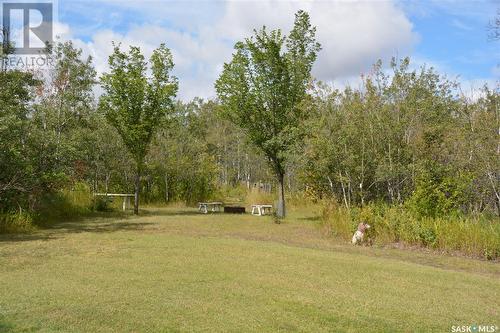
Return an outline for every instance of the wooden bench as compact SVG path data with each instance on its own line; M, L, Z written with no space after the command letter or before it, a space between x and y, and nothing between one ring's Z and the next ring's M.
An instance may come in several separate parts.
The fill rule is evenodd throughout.
M257 216L261 216L269 214L273 213L272 212L273 206L271 205L264 205L259 204L255 205L252 205L252 210L251 214Z
M202 213L206 214L209 212L207 211L216 212L221 212L221 208L223 207L223 203L221 202L208 202L206 203L199 203L199 211Z
M123 211L124 211L130 207L130 198L136 196L133 194L123 194L105 193L96 193L92 194L95 196L114 197L123 197L123 201L122 206Z

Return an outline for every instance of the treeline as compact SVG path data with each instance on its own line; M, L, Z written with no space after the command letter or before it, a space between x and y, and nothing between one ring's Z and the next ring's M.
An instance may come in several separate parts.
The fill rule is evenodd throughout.
M341 91L319 84L305 106L309 111L310 117L306 124L309 134L299 162L300 173L306 190L316 197L335 196L347 207L365 205L370 202L383 202L394 205L404 204L422 216L440 216L455 213L475 213L488 212L500 216L500 98L498 86L493 91L487 87L472 92L473 96L462 93L460 85L442 76L431 68L410 69L410 59L404 59L399 62L392 61L389 72L383 70L381 62L377 63L370 74L363 77L359 89L349 87Z
M474 92L474 99L462 94L458 84L445 78L431 68L411 69L409 59L391 62L389 72L378 62L370 74L362 77L362 85L339 90L320 82L311 83L307 96L299 105L305 117L301 121L301 139L287 158L286 190L303 194L314 200L333 198L348 208L375 203L405 206L420 216L441 216L453 214L500 214L500 129L499 90L485 87ZM108 121L93 92L98 83L91 58L84 58L70 41L54 46L54 67L43 75L6 68L0 72L0 209L3 217L21 212L43 219L43 212L51 210L55 200L61 200L61 190L85 189L89 192L134 192L135 165L118 132ZM276 184L274 173L269 169L267 160L248 140L244 132L222 117L219 102L196 99L188 103L176 102L173 113L162 121L148 150L140 183L145 202L166 203L176 201L191 203L223 195L225 188L242 186L246 188L259 181Z
M94 91L99 82L90 57L83 57L82 52L70 42L56 44L51 54L54 66L45 72L20 71L15 69L5 68L0 72L0 209L2 216L21 213L41 217L52 210L56 200L62 200L61 191L75 190L91 192L123 193L134 193L135 163L117 131L106 118L105 110L99 107ZM265 162L246 141L242 132L218 116L217 103L196 99L189 103L176 102L173 113L161 120L148 151L141 180L141 185L144 201L162 203L181 201L191 203L214 196L220 187L228 187L269 178Z

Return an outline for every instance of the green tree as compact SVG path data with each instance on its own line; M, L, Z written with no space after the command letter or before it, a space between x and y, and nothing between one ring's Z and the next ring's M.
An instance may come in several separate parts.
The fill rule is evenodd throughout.
M101 80L104 92L100 100L100 107L106 114L107 119L117 130L136 164L134 213L138 215L139 203L140 179L149 145L158 126L165 117L174 110L174 101L178 88L177 78L171 75L174 64L170 50L163 44L154 51L149 61L149 68L143 55L138 47L130 47L129 52L122 52L116 44L113 53L109 58L110 72L103 75ZM147 74L149 69L151 74Z
M29 135L29 118L33 97L33 90L39 83L32 74L14 70L9 71L0 71L0 187L0 211L9 209L13 207L21 207L26 199L31 188L30 155L27 151L26 142Z
M236 44L232 61L224 65L223 72L215 84L216 90L224 111L229 119L244 130L252 142L264 152L279 181L278 217L285 217L284 177L288 153L301 137L300 127L305 115L300 105L306 96L306 92L311 80L311 70L321 46L315 40L316 29L311 26L309 16L305 11L296 12L294 27L287 38L280 30L268 32L265 27L256 32L254 36Z
M156 200L160 199L159 193L163 194L164 201L181 200L189 204L209 199L214 192L217 178L217 167L214 156L209 155L205 132L208 128L199 114L204 105L201 100L195 100L189 103L177 102L175 110L168 125L159 130L150 150L147 160L149 175L146 185L150 190L149 200L155 200L154 196L156 193Z
M80 136L81 132L87 130L90 115L95 109L93 89L96 82L95 78L96 72L92 64L92 57L82 57L82 50L74 47L73 43L71 41L56 44L48 55L52 58L53 64L44 78L44 85L38 89L39 104L35 106L36 111L33 116L34 129L33 133L36 137L34 144L38 146L38 150L46 155L39 160L43 163L38 166L39 172L44 172L49 178L53 176L64 177L69 174L74 162L80 158L80 152L77 147L78 141L75 137Z

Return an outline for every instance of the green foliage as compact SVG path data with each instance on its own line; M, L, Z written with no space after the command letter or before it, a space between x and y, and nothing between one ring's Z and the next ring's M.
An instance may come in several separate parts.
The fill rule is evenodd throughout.
M177 207L151 209L146 216L124 219L98 218L74 222L62 228L43 230L33 237L0 236L0 331L13 333L30 332L200 332L449 332L451 323L489 323L495 321L500 303L498 295L500 264L452 256L440 256L432 253L404 251L397 249L361 248L326 240L317 230L310 211L289 211L287 222L276 226L269 217L258 218L246 215L212 214L197 214L195 209Z
M91 215L94 208L94 203L91 191L88 185L84 183L77 183L72 186L47 194L41 198L36 214L34 214L34 223L43 226L47 226L56 222L65 221Z
M115 45L113 54L109 58L110 73L104 74L100 80L105 93L100 98L100 108L105 112L107 120L115 127L139 167L141 167L149 145L157 128L173 109L173 101L178 89L177 79L170 74L174 66L172 56L168 48L163 44L154 51L149 61L149 69L143 55L138 47L131 47L128 53L122 52L119 47ZM146 74L151 69L151 75Z
M308 133L303 149L298 153L299 161L298 175L304 188L316 198L333 197L339 199L347 208L379 201L397 205L407 203L414 211L423 216L441 216L458 212L467 213L493 212L500 215L500 186L498 150L498 129L500 125L499 107L500 102L498 90L482 89L483 97L476 101L472 101L460 95L457 83L439 75L433 68L422 67L417 70L410 69L410 59L406 58L399 62L392 60L391 67L392 72L389 76L378 61L370 75L362 77L363 85L358 90L348 87L340 91L321 83L317 84L311 98L304 101L304 107L314 115L304 123Z
M177 78L170 75L174 65L170 50L163 44L155 50L149 60L149 68L138 47L131 46L128 53L122 52L118 46L114 45L114 52L109 58L110 73L104 74L100 80L105 93L100 97L99 107L105 114L107 119L116 129L136 164L134 213L139 214L139 205L140 179L144 166L144 161L151 142L158 127L174 110L173 100L178 90Z
M322 211L322 216L323 226L327 234L337 237L346 241L350 240L357 227L356 221L351 217L350 213L347 209L343 207L339 207L336 202L330 201L325 206Z
M16 211L0 214L0 233L27 233L35 230L36 226L49 226L54 223L92 215L93 211L97 210L92 194L88 185L82 182L79 182L70 187L47 193L40 198L35 212L19 209Z
M209 199L214 195L217 185L217 176L218 168L214 157L209 151L209 147L206 141L207 126L200 115L205 110L201 109L207 105L194 101L190 103L176 103L174 112L170 117L168 126L159 130L152 145L150 153L147 157L148 174L157 181L152 182L146 181L147 193L145 197L147 201L166 202L181 201L192 204Z
M273 204L274 206L275 198L275 194L256 190L256 189L247 190L247 192L244 201L248 207L254 204Z
M416 187L414 192L408 202L408 207L420 216L436 217L459 214L462 207L469 199L468 190L472 182L471 177L466 175L453 173L449 170L445 170L439 165L432 163L425 169L419 172L419 175L416 181Z
M104 91L98 108L93 93L96 73L90 57L84 58L81 51L70 42L56 44L50 55L55 62L48 75L38 78L32 74L3 68L0 74L0 232L29 231L36 224L44 224L113 209L119 202L104 198L92 198L92 192L144 193L144 201L151 203L170 203L180 201L190 204L210 199L273 203L272 194L248 191L256 182L270 183L280 193L279 216L284 215L284 189L286 185L295 206L331 200L336 202L324 210L325 228L338 237L349 241L359 221L366 221L374 227L366 234L369 242L384 244L398 243L464 253L494 260L499 257L500 163L498 156L498 129L500 125L500 95L498 89L483 88L474 101L461 95L457 84L427 66L412 70L409 58L390 62L390 75L379 60L371 73L362 77L362 87L339 90L320 82L313 84L311 69L320 48L306 12L301 11L296 14L294 27L288 36L264 28L235 46L235 53L216 83L218 101L195 100L186 103L173 101L179 84L172 75L173 63L171 52L162 44L147 62L137 47L123 53L116 45L110 60L110 71L101 78Z
M24 206L29 199L27 194L35 185L34 180L31 176L32 170L30 163L30 159L32 151L27 149L26 144L30 140L29 130L30 126L29 121L29 115L31 111L31 101L33 92L35 87L39 82L29 73L25 73L18 71L0 71L0 188L0 212L4 211L8 211L13 208L17 209L19 205Z
M425 247L447 252L459 252L466 255L493 260L500 257L500 225L497 218L485 219L487 218L457 217L450 216L442 217L417 217L402 206L370 205L365 207L348 210L335 204L329 203L323 209L323 225L330 235L349 241L361 220L368 222L372 227L366 236L376 244L384 246L398 243L413 246Z
M263 151L279 181L281 189L279 200L278 215L284 218L284 190L283 179L285 172L285 165L289 151L299 140L301 136L301 124L305 117L303 110L300 105L306 96L306 91L311 80L311 70L320 47L315 38L316 29L311 26L308 13L300 10L295 16L294 28L286 38L279 29L269 32L264 27L256 32L254 36L236 44L232 62L224 64L224 70L215 85L222 108L226 117L243 130L252 142Z
M7 233L27 233L33 231L34 229L32 217L28 212L24 211L18 211L11 213L4 213L0 214L0 234Z
M42 174L37 177L46 177L48 183L52 182L52 176L57 184L61 174L69 176L75 162L81 159L85 152L79 150L77 137L88 131L94 106L93 86L95 82L96 72L93 66L91 57L83 58L81 50L74 47L71 41L55 44L52 55L53 65L43 83L36 90L41 103L36 104L32 122L32 148L36 154L43 155L33 157L36 162L34 166Z
M0 79L2 86L0 94L0 211L9 212L20 207L30 214L35 213L40 209L44 198L51 195L69 184L74 164L85 152L77 150L75 136L79 133L86 131L86 121L91 109L93 98L91 91L95 76L95 72L91 64L91 59L81 60L81 51L74 48L71 42L56 45L53 56L54 67L50 68L47 75L37 79L30 73L25 73L14 70L0 72Z

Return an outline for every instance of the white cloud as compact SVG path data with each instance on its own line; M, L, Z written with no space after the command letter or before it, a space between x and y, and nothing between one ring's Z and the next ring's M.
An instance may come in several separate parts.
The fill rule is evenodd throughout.
M454 19L451 21L451 25L457 28L462 30L469 31L473 30L473 28L467 24L462 21L458 19Z
M228 2L223 18L217 24L215 29L217 33L231 40L239 40L250 35L253 29L265 25L272 29L280 28L287 32L292 28L295 11L303 9L310 13L312 24L317 27L317 37L323 48L319 55L314 71L315 76L323 80L331 80L335 78L358 74L369 69L372 64L379 58L385 59L396 54L409 52L413 44L418 40L418 36L412 31L412 24L402 11L389 1L379 2L281 2L260 1L256 2Z
M335 78L359 74L370 69L371 65L379 58L386 60L395 55L404 55L409 53L413 44L418 40L418 36L412 31L412 25L403 12L389 2L370 2L354 3L340 2L329 5L325 1L311 8L312 21L318 28L318 38L323 46L323 51L319 56L317 65L313 73L321 79Z
M405 15L403 11L390 1L376 2L274 2L268 1L240 2L232 1L217 5L223 11L211 21L191 8L187 13L196 12L196 21L185 16L178 3L172 8L160 2L150 2L134 8L134 2L113 2L113 6L123 6L152 15L156 10L155 21L160 12L168 24L148 24L132 26L122 34L108 30L96 31L88 42L72 38L77 46L83 48L85 53L93 56L97 70L100 74L107 69L107 58L112 50L111 41L121 42L123 46L134 45L139 46L147 56L163 41L172 51L176 65L175 72L180 81L180 98L189 99L196 96L214 97L213 83L217 78L224 62L230 61L233 44L237 41L252 35L252 30L266 24L270 29L281 28L287 33L292 26L295 12L300 9L310 12L312 24L317 26L317 37L323 48L312 73L318 78L325 81L341 81L367 71L378 58L387 59L391 56L407 54L418 39L410 21ZM183 3L186 8L194 3ZM65 38L70 38L71 34L66 32ZM200 10L207 10L204 4Z

